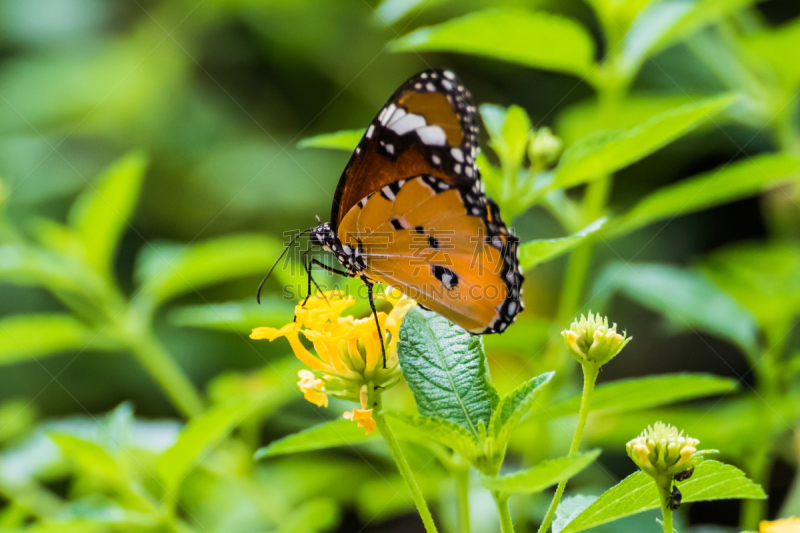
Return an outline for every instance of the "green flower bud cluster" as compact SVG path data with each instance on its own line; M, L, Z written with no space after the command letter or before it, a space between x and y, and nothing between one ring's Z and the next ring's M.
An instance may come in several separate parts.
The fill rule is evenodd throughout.
M537 171L540 171L550 167L557 161L561 154L563 147L561 139L553 134L550 129L546 127L542 127L530 136L529 147L528 152L532 168Z
M655 478L665 478L682 480L688 477L684 472L691 471L701 459L701 455L697 452L698 440L684 435L676 427L657 421L653 426L648 427L640 436L627 443L626 447L629 457L645 472Z
M621 334L617 333L615 324L609 328L608 318L589 312L588 318L581 315L580 320L575 320L571 325L570 329L562 331L562 335L573 357L581 364L592 363L601 366L607 363L619 353L632 338L627 337L625 333Z

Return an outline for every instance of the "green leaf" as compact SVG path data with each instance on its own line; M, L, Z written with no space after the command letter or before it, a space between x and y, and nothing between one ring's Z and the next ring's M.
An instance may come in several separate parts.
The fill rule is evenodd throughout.
M157 464L157 473L164 484L166 492L172 492L198 463L202 461L209 452L225 438L246 414L240 403L213 406L197 418L192 419L180 434L176 442L159 457Z
M528 145L528 137L532 127L529 117L523 108L513 105L507 108L493 104L482 104L479 109L484 124L490 137L490 145L502 162L503 167L511 171L519 168L525 156Z
M157 304L181 294L240 277L266 272L279 256L282 250L282 244L275 239L263 236L246 234L223 237L196 244L183 245L177 244L162 244L152 245L144 250L140 255L135 273L143 294Z
M800 247L787 244L768 244L752 242L733 245L716 251L709 255L702 264L702 268L712 281L728 293L756 316L763 329L770 331L774 328L778 328L774 333L781 336L785 334L782 330L790 327L790 322L800 310Z
M367 443L380 441L381 437L377 432L367 435L364 430L351 421L342 418L333 421L325 422L299 432L274 441L268 445L257 450L255 454L255 460L264 458L309 451L322 450L345 446L359 445Z
M584 453L577 453L572 455L544 461L534 467L510 474L497 476L482 476L481 481L484 487L492 491L496 491L508 494L517 493L529 493L540 492L548 487L573 477L595 461L600 454L600 449Z
M767 62L773 68L780 78L781 84L786 90L794 91L800 82L800 62L792 59L792 54L786 54L787 50L800 50L800 18L776 28L774 26L743 38L743 47L754 56L755 61Z
M135 152L125 156L114 163L101 177L96 185L91 185L76 201L69 214L69 222L80 234L86 249L86 259L95 270L102 275L109 276L112 270L114 258L119 239L128 225L136 205L147 165L147 158L141 153Z
M574 519L563 529L561 533L575 533L634 514L660 507L658 490L653 479L642 471L638 471L625 479L607 491L591 505ZM732 466L708 459L697 466L692 477L679 485L685 503L696 501L727 499L765 499L766 497L761 487L747 478L743 472Z
M396 431L400 439L413 441L424 445L432 439L441 444L456 451L464 458L471 462L477 457L480 452L478 441L472 434L459 424L434 416L414 416L397 412L385 413L392 426L396 426Z
M478 440L484 436L480 428L488 427L494 406L497 402L497 394L490 383L488 367L483 349L481 337L473 335L434 312L426 311L413 307L404 318L401 328L398 354L403 374L415 398L419 412L424 416L439 417L463 426Z
M0 404L0 443L5 443L29 431L35 422L36 417L36 413L30 401L19 399L11 399Z
M51 434L50 438L59 446L64 454L75 463L76 467L83 473L96 475L111 483L120 483L124 477L116 460L97 444L68 434Z
M169 314L170 322L177 326L201 328L233 332L248 333L255 327L286 323L294 314L294 304L277 296L271 295L266 298L262 297L261 304L257 303L253 297L243 302L238 302L180 307L172 310Z
M0 247L0 280L19 285L45 287L54 292L63 291L96 295L103 291L103 283L95 273L76 264L68 258L53 252L30 246L13 244Z
M357 130L342 130L334 133L322 134L306 138L298 142L297 146L302 149L307 148L323 148L341 150L349 152L354 151L356 147L366 132L366 128Z
M568 146L573 144L581 138L589 135L601 127L605 129L629 129L644 123L655 116L673 109L702 100L704 96L693 94L682 94L656 95L639 95L633 94L626 96L624 105L618 107L612 117L608 115L596 98L589 98L569 106L557 116L555 128L563 142Z
M73 351L108 349L116 347L115 343L100 332L91 329L69 315L61 314L43 315L17 315L0 319L0 366L22 362L30 362L38 358Z
M733 343L751 357L755 357L757 349L757 325L754 316L700 272L656 264L611 264L599 275L595 285L597 297L604 299L617 290L624 293L627 297L664 316L679 330L699 330Z
M708 99L664 112L633 128L625 130L602 131L580 140L566 150L554 172L552 181L544 186L546 189L569 188L611 174L640 160L695 129L731 104L736 97L729 95Z
M493 9L467 15L435 26L421 28L393 41L390 46L392 51L423 51L428 50L445 51L479 55L521 64L531 67L568 73L578 76L589 76L594 65L595 47L592 38L583 26L565 17L548 13L509 9Z
M800 157L783 154L768 154L733 163L660 189L644 198L627 213L614 222L609 231L616 236L623 235L654 222L690 213L755 195L766 189L775 187L790 180L800 180Z
M489 434L493 436L498 446L505 447L509 434L517 425L523 416L528 412L541 389L552 379L554 372L548 372L535 377L515 389L501 399L491 418L489 426Z
M559 533L576 517L598 499L598 496L578 495L565 496L561 501L556 510L555 517L552 524L552 529L553 533Z
M683 0L663 0L653 4L652 8L644 10L634 21L630 30L624 38L622 60L619 68L629 77L633 77L646 58L684 39L696 31L717 21L754 2L756 0L701 0L694 2Z
M738 380L716 376L709 374L691 373L678 373L619 380L598 385L592 397L592 412L619 413L642 410L651 407L670 404L709 396L729 393L738 389ZM578 413L581 397L577 396L558 403L546 409L546 416L554 418Z
M583 229L567 237L552 239L543 239L530 241L523 244L520 248L520 266L524 269L532 268L540 264L551 260L573 249L589 237L595 234L603 228L607 220L606 218L601 218L588 225Z

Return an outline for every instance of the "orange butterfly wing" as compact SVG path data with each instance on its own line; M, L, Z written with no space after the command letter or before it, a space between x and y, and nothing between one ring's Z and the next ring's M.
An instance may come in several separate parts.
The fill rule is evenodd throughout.
M520 288L523 278L518 268L517 255L518 239L509 233L499 216L496 205L475 188L463 189L431 175L424 175L386 185L357 202L344 217L338 229L338 238L348 251L352 251L362 271L368 278L397 287L408 296L473 333L502 332L523 308Z
M475 109L471 102L469 93L450 71L430 69L418 74L407 81L395 92L371 124L353 154L341 177L335 193L332 207L331 224L335 231L348 211L367 195L401 179L425 174L432 175L452 185L470 187L479 177L475 159L477 151L477 133Z

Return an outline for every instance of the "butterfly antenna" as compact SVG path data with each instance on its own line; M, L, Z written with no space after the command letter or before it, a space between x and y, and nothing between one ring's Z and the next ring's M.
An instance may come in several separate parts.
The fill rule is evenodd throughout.
M279 257L267 273L260 283L257 290L257 303L260 304L260 295L263 287L265 283L276 267L281 261L293 244L303 235L313 230L315 228L309 228L309 229L302 231L289 242L282 252Z

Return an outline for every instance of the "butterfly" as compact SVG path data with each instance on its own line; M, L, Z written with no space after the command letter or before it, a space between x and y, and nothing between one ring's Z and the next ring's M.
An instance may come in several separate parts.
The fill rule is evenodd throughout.
M485 195L476 161L478 149L478 126L470 94L450 70L428 69L410 78L398 88L368 127L341 176L333 200L330 221L309 230L311 245L332 253L344 269L333 268L315 258L303 257L311 290L311 269L315 266L340 275L360 278L366 285L373 314L380 330L372 296L372 285L381 282L396 288L425 308L432 310L474 334L502 333L523 308L521 285L524 279L518 264L518 239L505 227L496 204Z

